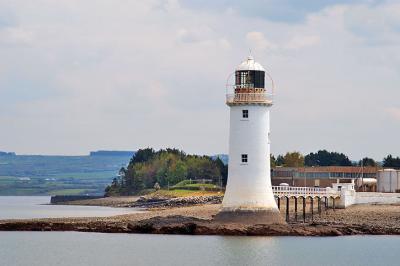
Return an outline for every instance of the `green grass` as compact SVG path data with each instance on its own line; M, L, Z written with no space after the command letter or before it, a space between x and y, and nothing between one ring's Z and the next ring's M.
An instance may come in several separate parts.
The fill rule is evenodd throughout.
M177 197L199 196L218 195L223 195L223 193L221 192L206 191L194 190L182 190L184 189L169 190L161 189L161 190L148 194L152 196L168 197L172 198Z
M184 180L174 185L174 187L179 187L187 185L192 183L194 181L188 180Z
M204 183L195 183L194 181L190 180L184 180L178 183L173 186L174 187L181 189L185 188L183 187L194 188L199 188L197 189L206 188L214 188L218 187L214 184Z
M82 189L61 189L63 190L58 190L50 191L49 194L52 195L80 195L90 193L90 190Z
M201 184L188 184L183 187L199 188L199 189L203 187L208 188L216 188L217 186L213 184L203 184L199 183Z

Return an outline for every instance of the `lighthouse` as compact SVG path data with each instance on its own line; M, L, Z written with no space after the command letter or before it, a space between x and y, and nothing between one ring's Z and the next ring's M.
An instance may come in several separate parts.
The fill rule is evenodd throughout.
M254 223L266 224L285 223L279 212L274 197L271 184L270 167L270 109L273 104L273 82L261 64L257 63L251 55L235 69L234 82L231 86L227 85L226 103L230 109L229 154L228 177L226 189L220 212L215 216L216 220L227 222ZM271 83L270 88L266 88L265 79L267 75Z

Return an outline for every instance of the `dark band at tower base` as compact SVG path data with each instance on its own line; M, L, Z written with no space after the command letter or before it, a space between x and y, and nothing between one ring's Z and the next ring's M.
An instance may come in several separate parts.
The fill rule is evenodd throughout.
M253 224L286 224L285 220L281 216L279 210L246 210L226 211L222 210L214 216L214 221L225 223L230 223Z

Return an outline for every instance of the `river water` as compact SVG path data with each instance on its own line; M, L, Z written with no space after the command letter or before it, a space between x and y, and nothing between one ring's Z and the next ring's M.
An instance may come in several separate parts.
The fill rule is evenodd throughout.
M108 207L86 206L51 205L49 205L50 201L50 197L46 196L0 196L0 219L20 219L43 218L52 218L75 217L102 217L118 215L132 213L138 211L130 208L112 208Z
M322 237L244 237L198 236L154 235L85 233L75 232L0 232L0 265L29 265L33 266L52 265L63 266L106 265L216 265L220 266L227 265L358 265L399 265L398 253L400 245L400 237L378 236Z
M86 233L76 232L0 232L0 266L23 266L50 265L65 266L74 265L78 266L89 265L216 265L317 265L399 265L400 236L358 236L336 237L247 237L201 236L155 235ZM75 213L69 208L63 209L67 206L53 206L49 209L35 206L36 197L19 198L19 204L7 205L4 199L0 196L0 217L25 218L33 217L54 216L62 217ZM98 210L89 211L85 216L92 214L107 214Z

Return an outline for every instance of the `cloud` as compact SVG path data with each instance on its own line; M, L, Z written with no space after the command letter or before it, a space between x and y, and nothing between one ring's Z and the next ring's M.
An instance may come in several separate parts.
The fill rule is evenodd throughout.
M246 35L246 40L249 46L249 47L253 47L258 50L261 51L268 50L272 50L276 48L276 45L271 42L267 40L262 32L258 32L254 31L252 32L248 32Z
M318 44L320 41L320 37L316 35L310 35L308 36L295 36L289 41L285 47L285 48L290 49L300 49L306 47L314 46Z
M0 125L1 149L24 153L69 154L86 153L92 149L135 149L148 146L161 147L172 146L184 149L188 152L210 154L228 151L228 108L224 103L226 78L248 54L248 49L253 48L253 56L268 69L276 84L276 103L272 109L271 119L272 149L275 154L295 150L308 152L321 148L343 151L355 159L366 155L380 159L389 152L395 154L400 148L390 140L395 139L400 129L386 110L398 104L400 78L397 73L400 66L400 51L396 44L399 34L398 7L392 3L381 2L310 1L306 3L295 1L277 1L248 3L237 1L216 1L203 3L201 7L186 1L87 1L69 0L28 2L17 0L8 3L0 2L0 9L12 15L6 19L0 10ZM375 141L383 129L386 133L382 141Z
M3 43L14 44L18 45L19 44L28 44L32 43L34 39L34 35L33 32L28 30L16 27L7 27L3 28L0 28L0 45Z
M386 107L385 112L388 114L393 118L396 120L400 120L400 108L392 107L391 108L387 108Z

